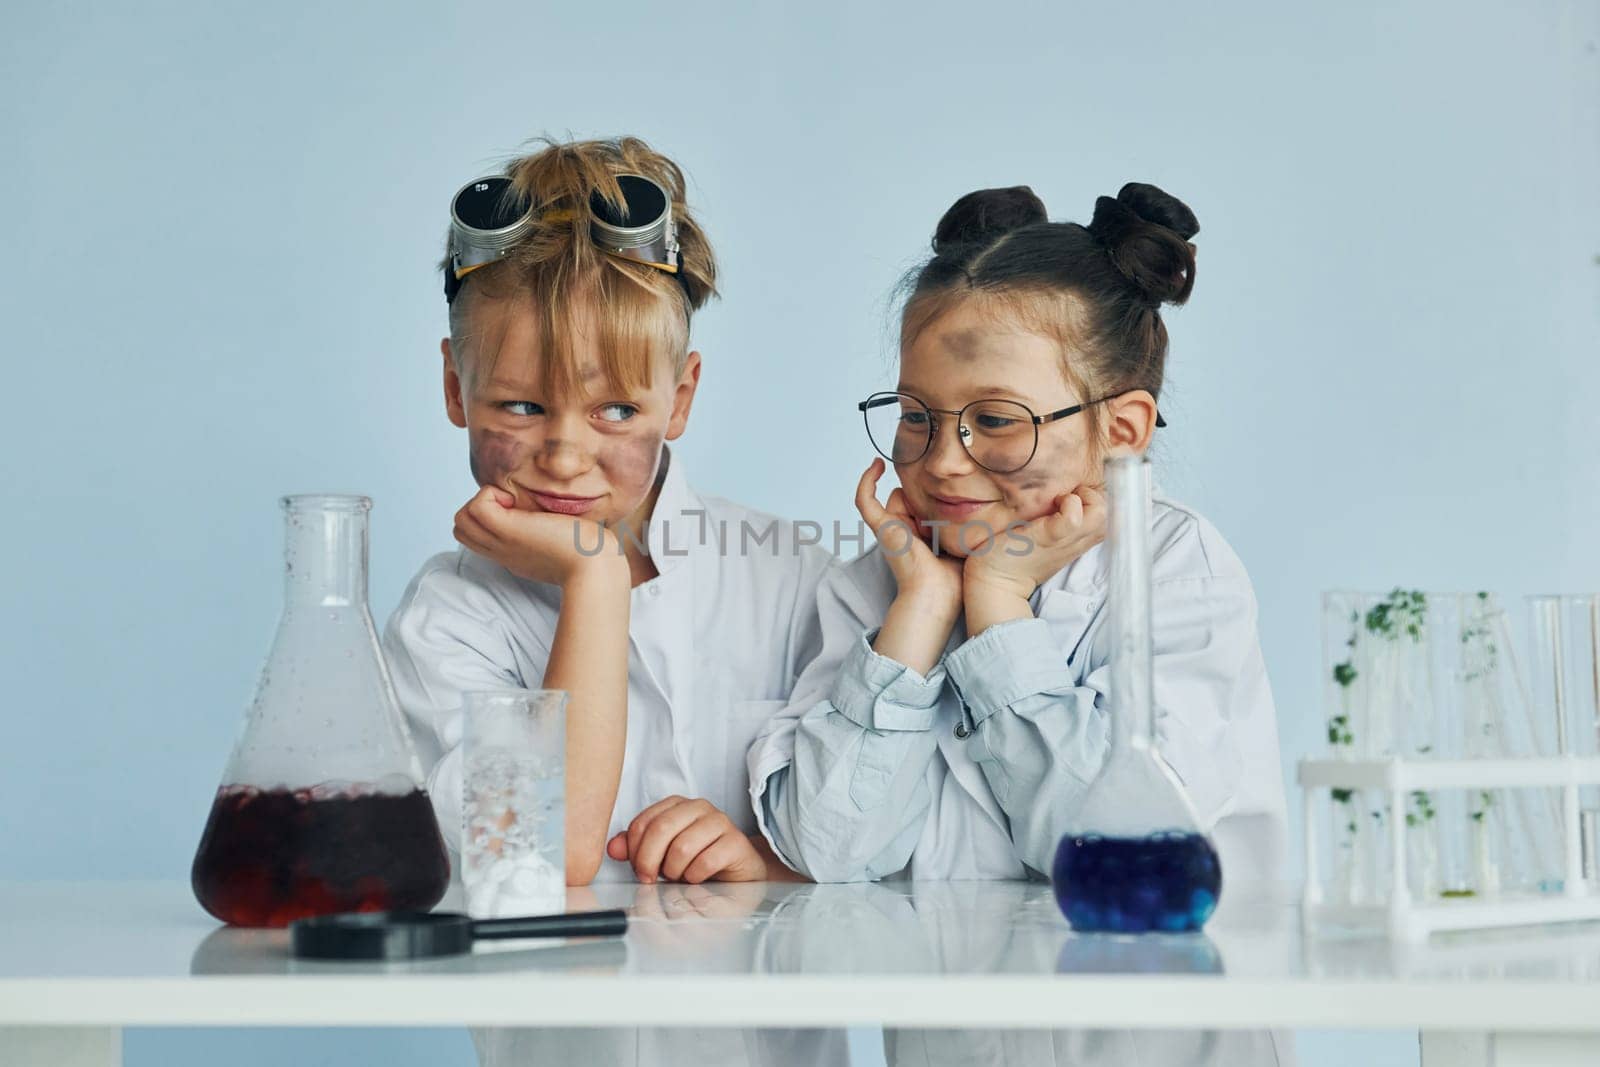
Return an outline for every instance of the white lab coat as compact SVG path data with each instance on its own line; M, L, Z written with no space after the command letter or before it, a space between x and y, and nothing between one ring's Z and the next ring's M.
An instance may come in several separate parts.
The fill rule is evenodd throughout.
M1109 739L1107 695L1111 646L1107 600L1109 552L1101 544L1053 576L1033 595L1036 619L1000 624L969 640L959 623L940 662L926 677L870 650L870 640L895 595L895 581L879 549L833 571L818 591L824 651L806 669L787 708L768 723L750 753L752 805L777 852L819 881L867 880L896 875L925 879L1046 877L1055 845L1103 761ZM1159 498L1152 508L1154 688L1158 742L1222 854L1225 883L1275 881L1282 876L1286 810L1273 703L1259 646L1254 595L1241 562L1211 524L1191 511Z
M800 543L793 524L692 490L671 454L649 528L647 549L660 575L631 590L627 727L622 773L609 833L621 832L645 807L672 794L707 798L749 833L756 828L747 797L745 753L765 718L783 705L804 662L816 652L815 588L833 560L818 547ZM492 561L461 549L431 558L414 577L384 631L383 646L399 699L428 774L427 786L447 842L458 854L462 829L462 693L468 690L540 686L561 606L560 588L519 578ZM484 1063L672 1063L687 1055L704 1064L765 1062L748 1034L667 1030L486 1030L473 1033ZM804 1056L785 1061L827 1063L843 1047L840 1035L821 1035ZM631 866L606 857L596 881L633 880Z
M818 589L823 651L806 669L787 708L769 722L750 752L751 800L764 832L779 854L819 881L915 880L919 897L959 899L959 888L929 889L923 880L1040 878L1048 875L1055 846L1103 760L1109 741L1109 553L1102 544L1044 582L1032 599L1036 619L1000 624L969 640L959 621L938 664L925 676L872 651L870 644L896 593L895 580L879 548L834 571ZM1154 692L1158 741L1221 855L1225 891L1272 885L1282 876L1286 809L1273 703L1259 646L1254 595L1241 562L1209 521L1174 503L1156 499L1151 513ZM884 1047L891 1067L928 1067L957 1063L1146 1065L1213 1064L1264 1067L1293 1063L1292 1038L1280 1032L887 1030ZM982 916L946 909L924 925L934 950L966 964L965 951L985 958L1005 946L985 944Z

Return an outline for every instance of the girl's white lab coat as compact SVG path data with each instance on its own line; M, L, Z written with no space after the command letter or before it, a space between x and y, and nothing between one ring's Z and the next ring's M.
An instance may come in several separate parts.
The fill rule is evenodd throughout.
M798 681L789 705L767 725L750 753L752 804L777 852L818 881L866 880L898 875L921 879L1014 878L1047 876L1057 841L1104 759L1109 739L1107 692L1111 643L1106 606L1109 553L1101 544L1046 581L1033 597L1036 618L999 624L968 641L959 623L944 656L926 677L872 651L870 644L895 594L894 577L878 548L833 572L819 590L823 650ZM1156 499L1152 510L1154 683L1158 741L1222 853L1225 885L1280 877L1285 827L1285 803L1272 698L1259 646L1254 595L1240 560L1208 521L1176 504Z
M818 881L1038 878L1048 874L1056 844L1104 758L1109 738L1107 691L1111 645L1106 606L1109 553L1098 545L1043 584L1032 599L1036 618L995 625L970 641L959 622L943 657L926 678L870 648L897 588L879 548L828 575L819 591L823 649L800 678L788 707L767 726L749 754L751 798L764 832L780 855ZM1285 805L1273 705L1259 646L1254 595L1241 562L1208 521L1174 504L1157 499L1152 508L1154 691L1159 742L1221 852L1225 887L1279 879L1285 829ZM1262 1031L1151 1033L1127 1031L890 1030L885 1035L885 1053L892 1067L933 1067L945 1064L1226 1064L1230 1067L1281 1067L1294 1061L1290 1035ZM958 937L980 917L945 913L935 937Z
M789 696L801 666L817 649L815 590L833 558L798 538L793 525L722 499L697 495L691 488L671 454L648 532L648 552L660 575L631 590L627 730L621 779L608 833L622 832L640 811L671 794L707 798L749 833L756 828L748 802L745 756L759 727ZM428 774L427 786L448 845L459 853L462 822L462 692L480 689L540 687L562 602L559 587L518 578L494 562L463 549L431 558L412 581L384 631L383 647L400 701ZM757 1062L749 1036L733 1031L497 1031L473 1034L487 1063L573 1062L666 1063L688 1053L704 1064ZM844 1047L825 1034L826 1044L791 1062L826 1063ZM631 866L607 857L596 880L633 880Z

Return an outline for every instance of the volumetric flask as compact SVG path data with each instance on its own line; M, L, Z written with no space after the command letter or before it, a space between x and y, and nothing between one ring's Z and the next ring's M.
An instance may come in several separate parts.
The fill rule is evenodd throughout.
M556 913L565 911L565 711L568 694L562 691L517 689L465 693L462 875L468 914L480 919Z
M286 524L284 609L251 706L225 771L194 860L191 882L199 903L216 918L241 926L282 927L297 919L338 912L429 909L442 898L448 879L448 859L413 745L385 668L367 602L368 497L308 494L282 498Z
M1221 863L1181 783L1155 747L1151 624L1150 467L1141 456L1110 458L1106 467L1110 514L1109 541L1111 568L1109 604L1113 643L1109 693L1112 742L1105 764L1091 784L1058 847L1052 873L1057 902L1075 931L1128 933L1197 931L1214 911L1221 889Z

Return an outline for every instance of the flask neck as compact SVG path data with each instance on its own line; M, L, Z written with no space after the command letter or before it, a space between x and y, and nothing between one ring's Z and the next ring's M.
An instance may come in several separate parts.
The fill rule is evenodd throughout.
M1109 591L1113 644L1110 668L1110 686L1113 732L1113 751L1125 754L1153 747L1154 720L1151 619L1151 558L1150 535L1151 488L1150 464L1143 456L1118 456L1106 461L1109 512L1110 586Z
M287 607L311 605L325 607L365 606L367 596L368 524L369 499L362 496L286 496L282 502L285 514L285 603Z

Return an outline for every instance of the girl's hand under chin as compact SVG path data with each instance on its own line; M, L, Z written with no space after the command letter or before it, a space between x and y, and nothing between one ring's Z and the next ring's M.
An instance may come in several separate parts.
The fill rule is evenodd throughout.
M998 622L1033 616L1028 600L1039 585L1100 542L1106 537L1108 514L1104 488L1081 486L1057 499L1052 512L996 534L969 554L963 569L963 588L968 632L972 637Z
M857 487L856 507L878 540L883 555L894 576L898 590L873 643L873 651L925 675L937 664L963 605L961 559L937 554L921 535L922 528L900 489L893 490L886 507L876 499L876 484L886 468L883 459L876 459L864 473Z
M919 518L912 513L902 490L898 487L892 491L886 504L880 504L876 496L877 483L887 467L882 458L873 461L859 480L855 500L857 509L872 531L895 578L900 596L918 601L926 606L959 610L962 587L962 562L959 558L936 553L930 545Z
M566 515L515 509L515 496L494 486L485 486L455 514L454 536L459 543L500 564L519 577L565 587L578 574L618 567L625 576L628 566L614 534L594 521Z

